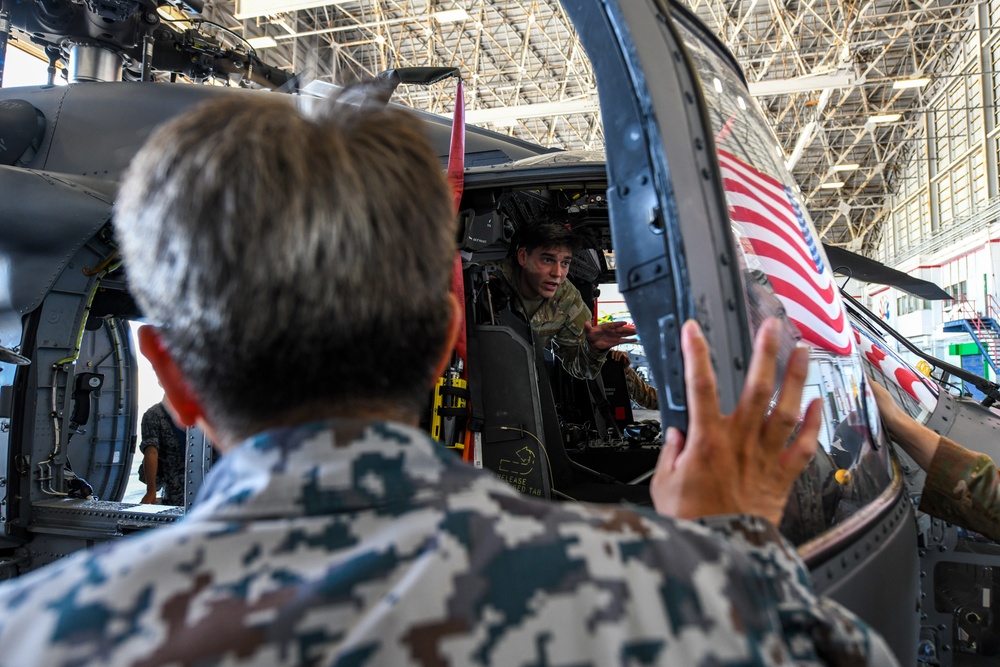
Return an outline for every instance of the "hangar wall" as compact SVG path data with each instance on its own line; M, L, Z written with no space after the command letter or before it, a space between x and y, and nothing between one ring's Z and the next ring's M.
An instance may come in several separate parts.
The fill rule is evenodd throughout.
M1000 110L996 102L1000 95L1000 34L988 28L1000 24L1000 0L991 0L979 5L976 24L954 55L949 75L937 79L924 90L923 122L912 132L905 162L883 168L898 170L891 178L896 191L887 204L876 258L890 266L938 284L957 297L953 302L929 302L893 289L870 286L866 296L871 307L917 345L939 357L960 365L962 360L948 352L956 345L973 340L969 334L945 332L945 323L966 319L993 318L1000 323L1000 291L996 282L1000 262L1000 188L997 177L1000 158Z

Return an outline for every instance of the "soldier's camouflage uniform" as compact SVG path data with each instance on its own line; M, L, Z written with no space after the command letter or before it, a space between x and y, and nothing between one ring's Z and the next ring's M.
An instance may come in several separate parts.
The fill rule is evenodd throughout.
M140 452L144 453L148 447L156 447L158 460L157 469L157 489L163 489L163 503L169 505L184 505L185 481L186 440L183 429L177 428L162 403L156 403L144 413L141 422L141 431Z
M983 534L995 541L1000 541L1000 479L995 464L988 456L967 450L942 436L926 477L919 506L920 510Z
M550 503L522 496L489 474L466 465L418 430L392 423L338 420L261 433L221 459L209 475L193 510L179 523L72 556L0 587L0 664L7 665L339 665L564 665L891 664L883 640L835 603L814 598L803 563L770 523L737 515L713 518L709 527L622 508Z
M527 304L539 303L537 310L529 316L522 307L523 298L519 294L519 282L514 263L508 260L499 265L500 271L511 290L518 294L518 298L511 299L510 307L523 316L530 324L540 348L546 348L552 342L554 352L559 358L565 370L575 377L582 379L593 379L599 375L607 354L592 347L586 339L584 324L592 320L592 313L583 300L577 288L569 280L564 280L551 298L523 302Z

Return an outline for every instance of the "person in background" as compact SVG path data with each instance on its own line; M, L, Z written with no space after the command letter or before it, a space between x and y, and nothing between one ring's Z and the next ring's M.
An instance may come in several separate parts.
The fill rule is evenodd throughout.
M658 410L657 390L646 382L631 366L631 360L626 352L619 350L612 350L608 353L610 359L620 362L623 366L627 390L630 399L642 408L649 410Z
M165 396L162 401L151 406L143 415L141 422L141 434L140 451L143 457L139 470L139 480L146 484L146 492L141 501L146 504L161 502L166 505L185 505L185 494L186 429L177 426L172 418ZM161 489L163 493L162 498L156 496Z
M893 399L887 390L875 382L870 382L881 415L890 436L927 474L920 497L919 510L960 526L979 532L995 541L1000 541L1000 478L995 464L988 456L969 450L931 430L908 415Z

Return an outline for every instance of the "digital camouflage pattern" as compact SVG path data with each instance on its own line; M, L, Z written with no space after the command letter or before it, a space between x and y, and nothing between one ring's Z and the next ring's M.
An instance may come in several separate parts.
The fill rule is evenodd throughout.
M144 453L148 447L155 447L158 451L157 480L157 489L163 489L163 503L169 505L185 505L186 443L185 438L179 436L185 431L175 426L162 403L157 403L148 409L143 415L141 422L141 433L140 452Z
M920 510L966 528L982 533L994 541L1000 541L1000 478L995 464L988 456L970 451L943 436L940 440L925 481L919 506Z
M511 299L511 308L528 321L535 335L540 348L547 348L552 343L554 352L567 372L580 379L592 379L598 377L608 353L594 349L585 338L584 324L592 320L592 313L583 300L578 289L569 280L564 280L551 298L541 300L537 310L529 317L523 308L523 299L520 295L514 262L507 260L499 265L500 272L508 285L519 298Z
M835 603L815 599L801 560L770 523L747 517L717 517L709 527L623 508L549 503L520 495L491 475L463 463L420 431L393 423L338 420L273 431L254 437L220 460L207 478L194 508L181 522L73 556L0 586L0 664L5 665L378 665L651 665L892 664L881 639Z

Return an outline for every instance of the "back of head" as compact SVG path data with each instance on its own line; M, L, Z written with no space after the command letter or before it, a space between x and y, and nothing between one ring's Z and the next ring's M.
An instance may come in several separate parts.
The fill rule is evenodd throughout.
M402 110L330 100L312 117L301 114L284 95L230 95L205 104L159 129L135 158L121 186L114 219L131 287L146 316L161 327L161 338L218 428L242 438L291 414L298 419L348 412L352 406L382 404L412 410L424 399L438 354L443 350L450 310L448 291L455 236L449 191L438 161L415 118Z

